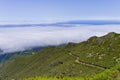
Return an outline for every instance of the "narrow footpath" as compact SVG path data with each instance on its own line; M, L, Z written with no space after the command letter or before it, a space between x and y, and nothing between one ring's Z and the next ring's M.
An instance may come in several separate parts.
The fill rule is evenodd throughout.
M80 57L71 53L68 54L75 57L76 57L75 62L76 63L84 65L91 67L93 67L98 68L104 70L109 68L102 66L95 64L85 62L80 60L79 58Z

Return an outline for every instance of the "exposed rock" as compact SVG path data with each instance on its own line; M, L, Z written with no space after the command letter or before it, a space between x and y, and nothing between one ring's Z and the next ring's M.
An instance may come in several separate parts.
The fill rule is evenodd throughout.
M115 36L117 34L115 32L111 32L106 35L104 36L107 38L111 38Z
M116 61L118 63L120 63L120 58L117 58Z
M87 58L90 58L94 56L92 53L88 53Z
M86 41L88 42L96 40L98 37L96 36L94 36L90 38Z
M111 47L112 47L112 43L108 45L110 46Z
M102 58L102 56L100 56L97 58L101 60Z

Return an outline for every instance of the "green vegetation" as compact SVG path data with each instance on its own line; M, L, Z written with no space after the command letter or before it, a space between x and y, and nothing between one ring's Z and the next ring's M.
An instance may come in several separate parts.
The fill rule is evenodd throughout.
M36 78L32 78L24 79L25 80L90 80L88 79L80 78L72 77L74 78L69 77L59 78L51 78L39 77L34 77Z
M66 45L57 47L56 46L52 46L37 52L35 54L29 55L22 55L15 57L9 61L6 61L0 68L0 76L2 80L8 80L15 79L15 80L33 77L40 76L42 76L39 78L46 77L64 77L69 79L67 80L70 80L69 77L73 80L76 78L80 80L79 77L88 78L86 77L91 77L94 79L92 80L108 80L103 78L105 77L103 76L109 76L109 73L114 75L114 73L111 73L111 68L120 63L120 34L119 34L113 32L101 37L95 37L97 36L92 37L86 41L79 43L70 43ZM41 79L36 79L38 78L34 79L32 80L43 80ZM109 80L113 80L114 79L107 79ZM101 79L99 79L99 78L104 77ZM66 80L68 79L64 79L62 80ZM43 79L45 78L42 79L44 80L47 78ZM54 80L53 78L50 79ZM119 70L120 69L116 70L119 71ZM109 71L110 68L110 73ZM71 78L73 77L74 79ZM97 78L95 77L98 77L98 79Z
M108 69L101 73L93 77L93 80L120 80L120 64L119 64L114 67L110 69Z
M51 78L43 77L39 77L24 79L25 80L120 80L120 64L119 64L114 67L110 69L108 69L101 73L93 77L89 78L85 78L73 77L61 77L63 76L56 78Z

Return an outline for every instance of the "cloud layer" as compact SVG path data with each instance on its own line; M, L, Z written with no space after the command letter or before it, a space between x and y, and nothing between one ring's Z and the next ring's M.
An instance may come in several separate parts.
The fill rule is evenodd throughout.
M80 42L88 39L89 37L97 35L95 36L101 36L108 33L109 32L115 32L120 33L120 25L96 25L92 26L88 25L70 25L70 27L66 26L68 27L61 27L53 26L55 27L50 26L44 27L38 26L40 27L7 27L5 28L1 27L0 30L0 49L3 50L4 53L11 52L19 51L23 51L30 48L35 47L41 47L51 45L59 45L64 43L73 42Z

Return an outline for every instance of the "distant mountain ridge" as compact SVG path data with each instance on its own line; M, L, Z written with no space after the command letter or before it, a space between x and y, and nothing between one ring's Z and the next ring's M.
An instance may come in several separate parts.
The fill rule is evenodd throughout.
M48 46L44 47L35 47L31 49L28 49L24 51L13 52L9 53L3 53L1 49L0 59L0 63L4 62L8 60L17 55L29 55L33 53L31 52L36 52L48 47Z
M76 25L74 24L85 25L120 25L120 21L114 20L77 20L73 21L69 21L61 22L57 22L53 23L55 22L51 23L28 23L24 24L26 23L22 24L0 24L0 27L29 27L27 26L31 27L35 26L33 27L37 26L35 27L40 26L44 26L42 27L49 26L59 26L57 27L61 26L59 27L64 26L62 27L66 26L70 27L68 26L72 24Z

